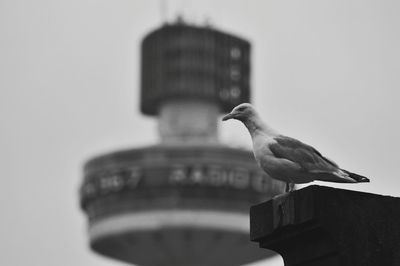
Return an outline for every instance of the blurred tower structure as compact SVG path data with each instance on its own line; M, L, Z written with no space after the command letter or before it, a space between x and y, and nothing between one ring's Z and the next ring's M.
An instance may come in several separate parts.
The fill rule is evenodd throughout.
M218 121L221 113L229 112L236 104L250 101L250 44L245 40L214 29L191 26L181 23L163 26L147 35L142 42L141 107L142 114L158 117L160 143L154 146L120 151L99 156L88 161L84 168L84 179L81 189L81 205L89 220L88 228L90 245L94 251L113 258L143 266L233 266L249 263L272 255L249 241L249 206L267 199L284 191L284 184L270 178L258 168L250 151L225 146L218 141Z

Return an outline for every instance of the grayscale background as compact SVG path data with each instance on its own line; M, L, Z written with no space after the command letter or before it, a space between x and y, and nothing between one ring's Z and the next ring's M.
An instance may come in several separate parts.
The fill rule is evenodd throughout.
M281 132L311 144L344 168L370 177L371 183L365 184L333 186L400 197L399 165L400 135L399 115L400 89L400 2L395 0L262 0L166 1L166 9L161 11L162 1L114 0L0 0L0 166L1 174L0 197L0 237L0 265L63 265L108 266L125 264L96 255L89 250L86 234L86 220L79 208L78 189L82 179L81 167L85 160L96 154L125 148L149 145L158 141L155 119L142 116L139 112L139 42L147 32L159 26L164 20L173 21L179 13L187 22L202 25L207 21L217 28L247 38L252 44L252 83L253 101L266 121ZM236 121L220 124L223 142L236 147L250 147L250 138L244 127ZM253 265L282 265L281 259L277 258Z

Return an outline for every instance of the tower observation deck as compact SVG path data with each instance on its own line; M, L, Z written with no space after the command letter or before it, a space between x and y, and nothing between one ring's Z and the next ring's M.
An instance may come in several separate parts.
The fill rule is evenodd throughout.
M118 151L91 159L84 165L84 178L81 188L81 206L88 218L88 230L90 246L94 251L106 256L143 266L235 266L260 260L272 255L249 241L249 207L282 192L286 184L273 180L258 168L250 151L224 146L218 140L218 122L221 112L228 112L240 102L250 102L250 43L243 39L211 28L197 27L179 23L163 26L148 34L142 42L141 79L141 110L143 114L157 117L160 143L149 147Z

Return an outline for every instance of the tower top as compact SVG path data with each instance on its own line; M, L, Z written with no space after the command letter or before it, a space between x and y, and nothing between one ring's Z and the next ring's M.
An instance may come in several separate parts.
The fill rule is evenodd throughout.
M167 24L155 30L146 36L142 42L141 105L141 112L148 115L158 115L162 104L171 99L196 99L216 103L221 112L228 112L240 102L250 102L250 43L239 37L207 27L201 27L190 25L181 22L174 24Z

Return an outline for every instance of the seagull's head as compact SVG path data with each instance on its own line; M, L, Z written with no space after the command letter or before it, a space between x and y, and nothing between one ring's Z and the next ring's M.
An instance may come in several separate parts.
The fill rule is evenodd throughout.
M255 116L256 114L256 112L254 108L251 104L247 103L243 103L239 105L233 108L233 109L229 114L225 115L222 119L224 121L231 119L236 119L243 122L244 121Z

